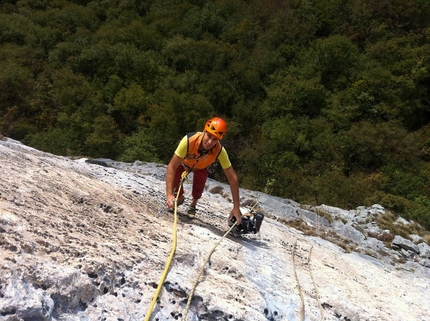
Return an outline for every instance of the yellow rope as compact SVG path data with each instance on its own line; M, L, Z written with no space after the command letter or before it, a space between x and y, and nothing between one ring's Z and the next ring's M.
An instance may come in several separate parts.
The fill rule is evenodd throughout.
M173 257L176 250L177 242L177 207L177 203L182 185L188 174L188 171L184 171L182 174L175 201L174 211L174 215L173 238L173 244L171 252L166 264L165 268L161 277L154 296L151 303L147 314L144 320L147 321L149 320L152 314L154 306L157 300L160 291L168 272Z
M196 287L203 271L206 265L215 249L221 242L231 231L236 225L237 221L230 227L230 228L222 237L213 247L209 253L201 268L193 286L189 296L182 320L182 321L186 321L186 319L188 312L194 293Z

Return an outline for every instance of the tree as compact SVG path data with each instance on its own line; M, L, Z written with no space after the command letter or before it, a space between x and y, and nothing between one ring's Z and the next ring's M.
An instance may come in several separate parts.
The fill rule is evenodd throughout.
M152 140L152 135L148 133L149 129L141 129L130 136L123 139L121 143L123 150L121 154L118 158L119 161L129 162L133 162L137 160L149 162L159 162L157 155L157 150L154 146Z
M147 117L147 111L150 100L150 98L140 86L134 83L128 88L122 88L116 95L114 99L114 104L109 111L121 129L122 132L128 135L135 131L138 127L140 119Z

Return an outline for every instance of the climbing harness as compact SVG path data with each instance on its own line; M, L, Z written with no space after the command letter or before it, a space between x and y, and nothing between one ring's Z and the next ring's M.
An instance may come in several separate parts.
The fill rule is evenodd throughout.
M186 321L186 319L188 312L194 293L195 289L197 286L199 280L208 261L209 261L212 254L216 248L221 242L231 231L236 225L236 221L230 228L222 237L213 247L209 253L202 266L198 274L190 293L185 310L183 316L182 321Z
M185 181L189 171L184 171L181 176L181 178L175 200L174 205L174 215L173 238L173 243L170 255L167 262L159 282L155 293L151 303L147 314L144 320L149 321L152 314L153 309L158 297L160 291L168 272L173 257L176 250L177 242L177 214L178 200L183 183Z

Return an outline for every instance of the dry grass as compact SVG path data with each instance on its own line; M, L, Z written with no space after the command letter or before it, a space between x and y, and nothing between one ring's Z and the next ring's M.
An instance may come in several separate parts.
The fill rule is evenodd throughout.
M326 218L331 224L334 220L331 214L327 211L321 208L315 208L314 206L306 205L300 205L300 207L304 210L306 210L314 213L321 217Z
M302 232L308 236L316 236L331 242L335 244L344 249L346 253L350 253L356 249L357 245L352 241L341 236L335 232L322 229L318 229L308 223L302 219L286 220L288 219L270 216L283 224L298 230Z
M374 253L366 249L362 249L354 242L341 236L335 232L327 229L316 228L302 219L293 219L291 220L268 213L264 213L266 218L271 218L285 225L296 229L309 236L316 236L331 242L344 249L347 254L354 251L363 253L376 258L378 255L385 256L389 255L388 252L380 252ZM409 235L414 234L419 235L424 239L427 244L430 244L430 233L414 222L412 222L408 225L399 224L395 222L397 218L395 214L389 211L384 214L378 216L376 219L378 225L381 229L388 230L388 232L376 233L367 233L364 228L359 225L354 227L365 235L369 237L375 238L383 242L387 248L391 248L391 243L395 235L399 235L407 239L411 239ZM313 210L316 214L325 218L332 222L333 220L331 215L323 210ZM397 260L400 263L404 263L405 259L401 257ZM310 210L308 207L306 210Z
M425 229L421 226L415 222L410 222L410 224L404 225L405 224L395 223L398 217L394 213L390 211L386 211L383 215L381 215L377 218L377 222L378 226L382 229L388 230L390 231L389 235L398 235L406 239L412 240L410 236L411 234L422 236L420 237L425 237L426 233ZM428 239L425 241L428 243ZM381 237L385 238L383 235ZM381 238L376 237L379 239Z
M331 223L333 222L333 218L331 214L328 212L323 210L323 209L318 208L316 209L311 210L318 215L324 218L325 218ZM345 221L344 223L346 223Z

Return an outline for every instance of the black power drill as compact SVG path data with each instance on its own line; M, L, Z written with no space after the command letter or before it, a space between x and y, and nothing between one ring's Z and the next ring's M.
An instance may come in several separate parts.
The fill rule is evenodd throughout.
M241 222L239 225L235 227L233 233L236 234L255 234L259 232L262 222L264 218L264 214L260 212L256 212L253 216L245 215L243 215L242 218ZM232 217L229 221L229 225L230 227L236 222L236 218Z

